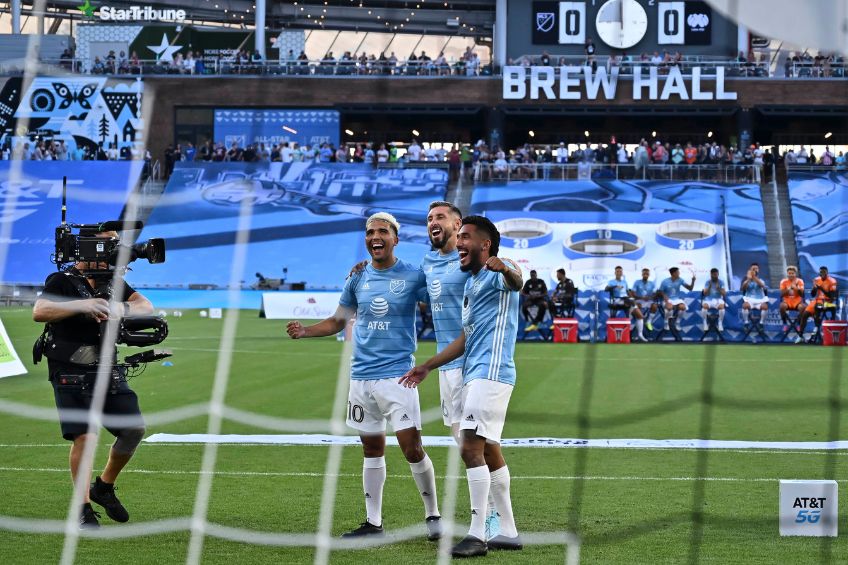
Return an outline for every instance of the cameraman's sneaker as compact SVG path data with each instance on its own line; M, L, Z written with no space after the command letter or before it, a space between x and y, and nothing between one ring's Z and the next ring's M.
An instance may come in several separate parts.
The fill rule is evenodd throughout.
M104 508L107 514L112 520L123 523L129 521L129 514L122 504L115 495L115 489L113 484L103 482L99 476L91 485L89 493L89 497L92 502L96 503Z
M79 529L96 529L100 527L98 519L101 515L99 513L95 512L90 503L85 503L82 507L80 515L79 524Z
M441 516L430 516L426 518L425 522L428 532L427 540L432 541L436 541L440 539L442 535Z
M351 538L371 536L378 536L382 537L385 533L382 526L376 526L367 521L360 524L360 526L349 532L347 532L341 535L342 538Z

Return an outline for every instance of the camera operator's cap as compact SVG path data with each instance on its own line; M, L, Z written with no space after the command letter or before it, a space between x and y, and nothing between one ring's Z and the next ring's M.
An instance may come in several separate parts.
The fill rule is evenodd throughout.
M377 220L384 221L389 224L394 228L396 235L399 235L400 225L396 218L392 214L385 212L377 212L369 217L366 222L366 230L372 222Z

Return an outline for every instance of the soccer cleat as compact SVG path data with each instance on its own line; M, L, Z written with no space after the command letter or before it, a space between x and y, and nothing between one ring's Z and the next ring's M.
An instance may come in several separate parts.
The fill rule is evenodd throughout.
M428 532L427 539L430 541L436 541L440 539L442 535L441 516L430 516L426 518L425 522Z
M89 497L92 502L96 503L104 508L107 514L112 520L123 523L129 521L129 515L127 511L115 495L114 485L102 481L98 476L95 481L91 485L89 492Z
M648 330L652 332L654 329L652 324L651 321L646 321L646 323L645 325Z
M100 527L98 519L101 516L93 508L90 503L85 503L82 508L80 515L79 524L79 529L96 529Z
M640 342L645 342L649 341L645 338L645 336L641 334L637 334L636 339Z
M452 556L456 558L464 558L480 556L484 556L487 554L488 550L486 542L470 535L464 538L452 548Z
M794 342L795 344L799 344L803 343L803 338L800 336L796 338Z
M527 326L526 326L524 331L527 332L535 331L538 327L536 324L531 324Z
M382 526L376 526L367 521L361 523L359 527L349 532L342 534L341 538L351 538L371 536L383 536L385 533Z
M495 550L519 550L523 549L523 545L519 535L513 538L509 538L502 535L498 535L487 542L488 549Z
M719 332L723 332L724 330L723 322L720 320L718 323L718 330Z

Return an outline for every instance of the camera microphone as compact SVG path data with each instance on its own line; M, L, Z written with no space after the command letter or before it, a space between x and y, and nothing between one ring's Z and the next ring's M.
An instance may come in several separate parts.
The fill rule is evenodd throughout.
M125 357L124 362L128 364L133 365L144 363L149 363L170 357L172 354L170 350L153 349Z
M118 220L114 221L108 221L98 224L98 231L115 231L138 230L142 229L144 225L142 221L125 221Z

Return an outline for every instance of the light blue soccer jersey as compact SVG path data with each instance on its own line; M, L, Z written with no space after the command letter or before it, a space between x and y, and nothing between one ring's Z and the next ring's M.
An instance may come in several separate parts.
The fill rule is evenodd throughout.
M684 283L683 279L679 277L676 281L672 280L670 277L663 280L661 284L660 289L668 299L675 299L682 298L683 296L680 290Z
M462 304L465 284L471 274L461 271L459 267L459 256L456 250L448 254L441 254L437 249L426 254L422 261L421 266L426 278L428 292L431 308L438 352L440 352L458 337L462 331ZM461 357L441 367L441 369L462 368L465 359Z
M748 298L757 299L762 299L766 297L764 289L760 285L753 281L749 281L749 282L746 288L743 292L743 296Z
M607 287L612 287L612 298L625 298L629 295L627 293L628 287L627 280L623 278L620 280L612 279L607 283Z
M654 282L650 280L646 281L639 279L633 284L632 289L634 293L637 297L648 297L652 299L656 291L656 286Z
M711 299L719 299L723 298L720 291L725 289L724 284L720 279L716 282L714 284L712 280L708 280L705 286L705 290L708 290L706 298Z
M416 348L415 323L418 301L425 299L426 283L422 270L407 262L399 260L391 267L384 270L377 270L370 264L346 281L340 300L340 305L356 310L356 320L353 332L354 349L351 365L351 378L355 380L371 380L391 378L399 378L414 366L414 352Z
M476 275L472 275L465 284L462 313L462 321L466 339L463 379L464 384L474 379L485 379L494 380L511 385L515 385L516 373L513 356L516 342L518 323L519 297L518 291L512 291L507 288L502 274L482 268Z

